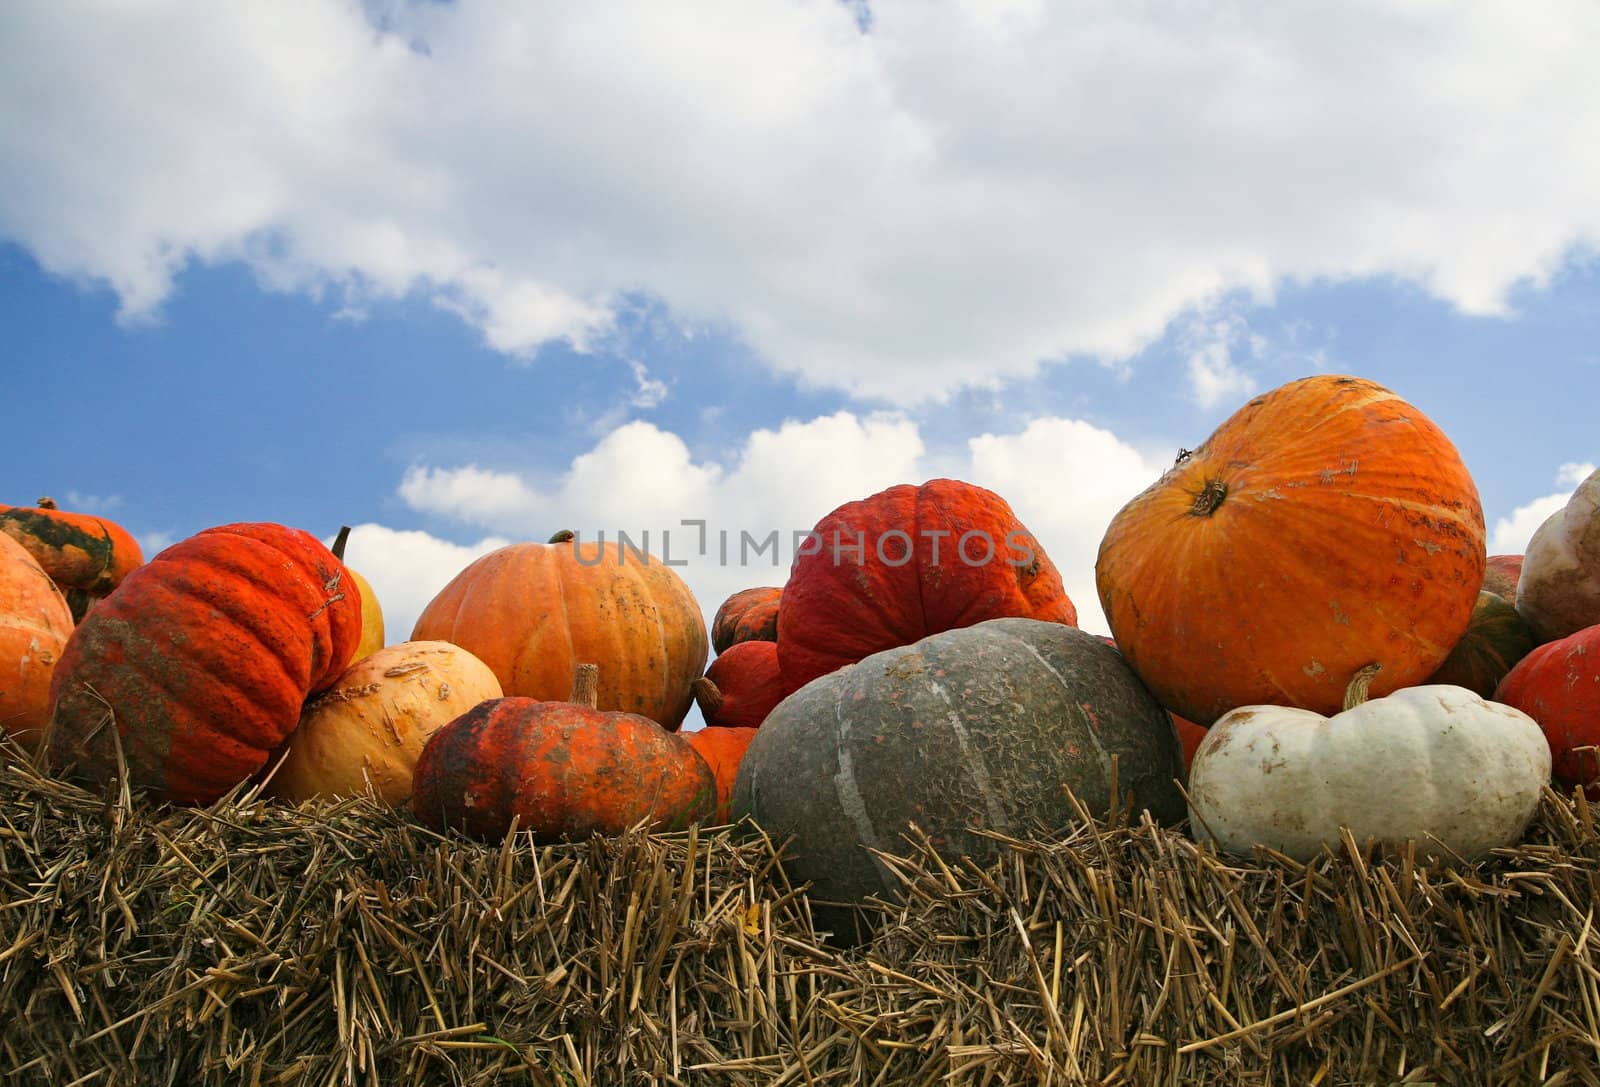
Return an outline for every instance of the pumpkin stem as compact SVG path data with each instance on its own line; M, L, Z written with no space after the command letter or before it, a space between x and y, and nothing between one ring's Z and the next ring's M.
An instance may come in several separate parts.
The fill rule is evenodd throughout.
M1367 701L1369 697L1369 690L1372 680L1382 669L1381 663L1375 662L1361 668L1355 673L1346 689L1342 708L1347 711Z
M345 550L351 530L350 526L342 525L330 549L333 555L342 562L344 558Z
M563 529L552 535L547 542L549 544L557 544L570 542L574 540L575 536L574 531Z
M1195 497L1190 513L1198 517L1209 516L1221 505L1228 492L1228 486L1224 481L1213 479L1206 481L1204 488Z
M597 709L599 665L592 663L580 663L575 666L570 702L592 709Z
M693 696L699 704L703 715L709 718L719 711L724 701L724 697L715 682L706 676L701 676L691 682L691 689Z
M57 504L54 499L48 496L43 496L38 499L36 503L36 508L48 510L54 510L58 508Z

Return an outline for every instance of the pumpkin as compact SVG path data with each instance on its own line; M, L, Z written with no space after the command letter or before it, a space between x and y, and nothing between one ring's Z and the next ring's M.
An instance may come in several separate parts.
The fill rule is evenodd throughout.
M1589 799L1600 800L1600 624L1533 649L1506 675L1494 693L1495 700L1517 708L1538 722L1552 751L1554 780L1565 790L1583 786Z
M207 529L170 547L129 574L75 629L56 669L50 692L54 710L45 751L50 765L96 782L114 780L124 759L129 785L181 803L209 803L260 770L297 724L304 699L334 682L353 653L361 628L360 602L341 563L313 535L277 524L241 523Z
M903 484L839 507L824 517L797 550L779 605L777 643L786 691L877 652L912 643L929 635L1001 617L1029 618L1076 626L1077 614L1048 555L999 495L971 483L940 478L917 486Z
M1517 590L1523 559L1523 555L1491 555L1487 557L1485 577L1482 589L1496 594L1509 604L1515 606Z
M1179 742L1185 774L1191 766L1194 754L1206 733L1206 729L1189 720L1169 712ZM1116 642L1108 636L1097 635L1103 643L1116 649Z
M1344 826L1358 843L1371 839L1397 844L1413 840L1421 853L1475 859L1495 848L1515 845L1532 819L1551 770L1551 751L1535 720L1518 710L1452 685L1421 685L1367 700L1375 666L1357 672L1342 711L1330 717L1294 707L1260 705L1235 708L1212 725L1194 758L1188 785L1193 833L1225 852L1248 856L1258 844L1305 862L1328 846L1338 848Z
M414 767L424 745L434 732L484 700L502 697L500 685L486 665L460 647L437 641L398 643L358 659L330 687L309 700L268 783L268 792L296 803L317 796L348 796L365 794L369 784L377 798L399 808L411 799Z
M716 783L711 769L687 739L638 714L594 709L593 684L575 683L574 702L561 702L511 696L485 701L435 732L425 745L415 767L412 807L419 820L437 830L454 829L481 840L501 839L515 826L542 842L620 834L638 823L673 830L710 815L717 808Z
M123 527L101 517L61 511L53 500L45 496L33 507L0 506L0 532L13 537L29 551L66 597L76 623L97 601L111 591L130 571L144 563L141 548Z
M1492 592L1481 591L1472 613L1467 630L1446 659L1427 682L1465 687L1484 698L1490 698L1500 682L1511 669L1536 646L1536 640L1526 622L1511 604Z
M1352 675L1369 662L1383 663L1375 694L1420 683L1443 662L1467 628L1485 571L1484 521L1475 485L1455 449L1434 423L1387 388L1353 376L1323 375L1297 380L1251 400L1222 424L1197 451L1181 453L1174 467L1115 514L1100 545L1095 573L1103 610L1118 647L1166 707L1203 726L1233 707L1258 703L1292 705L1322 713L1336 712Z
M0 729L27 750L34 750L50 715L49 689L52 675L74 625L67 603L53 582L28 550L8 535L0 534Z
M708 726L709 727L681 734L706 762L714 777L716 785L717 807L711 818L718 823L730 822L732 791L743 756L756 732L754 728L740 727Z
M382 609L370 584L364 576L346 564L348 574L358 590L362 605L362 627L360 640L354 652L351 663L355 663L383 648L387 644ZM344 561L346 547L351 530L349 526L341 526L330 550L339 560Z
M1580 483L1564 507L1549 516L1534 533L1526 547L1517 588L1515 605L1541 643L1560 639L1600 622L1600 470L1596 470Z
M1168 823L1182 820L1181 759L1171 719L1116 651L1092 635L1061 623L1011 618L946 631L872 655L818 679L785 698L756 731L742 761L733 793L733 815L749 815L777 841L794 838L785 869L795 881L813 881L813 899L855 906L870 895L895 896L900 883L868 850L897 851L908 824L916 823L946 859L969 856L982 865L995 857L1000 847L984 830L1016 835L1059 829L1078 816L1067 789L1095 816L1107 813L1114 776L1122 799ZM829 913L826 921L848 934L849 910Z
M768 641L749 641L735 644L715 658L704 676L694 681L692 689L707 725L713 727L758 727L784 695L776 643Z
M776 640L777 611L783 589L775 587L758 587L739 591L728 598L718 609L713 619L711 631L712 647L717 654L722 654L732 645L751 640L771 642Z
M708 647L704 617L689 588L668 565L636 552L625 552L621 544L577 543L570 532L561 532L547 544L513 544L479 558L462 571L427 605L415 624L410 640L443 640L464 647L485 662L497 676L506 695L556 702L567 698L576 663L591 662L600 665L599 708L641 714L669 729L678 729L692 702L691 684L705 669Z

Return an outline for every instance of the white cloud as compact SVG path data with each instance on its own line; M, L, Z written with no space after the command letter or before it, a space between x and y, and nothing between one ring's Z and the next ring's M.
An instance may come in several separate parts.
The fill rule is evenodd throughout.
M1156 338L1174 317L1237 289L1265 298L1284 279L1397 276L1475 313L1503 313L1513 284L1545 282L1575 247L1600 245L1600 82L1592 77L1600 10L1588 0L1556 0L1535 17L1500 2L1277 6L1240 17L1231 6L876 0L864 20L860 5L782 0L700 0L678 4L381 3L383 33L349 0L286 0L261 6L157 0L141 4L0 4L0 229L56 273L111 285L129 317L152 316L187 263L246 260L271 287L337 292L348 311L412 293L459 313L496 349L521 355L554 338L585 348L604 341L625 296L656 296L686 321L727 321L773 366L816 382L904 403L1031 372L1041 360L1082 352L1121 356ZM1230 368L1203 356L1196 371L1202 397L1239 380Z
M1187 353L1187 369L1194 399L1202 408L1211 409L1222 403L1241 402L1256 390L1256 382L1235 359L1235 351L1243 344L1253 358L1260 359L1268 348L1266 338L1250 331L1244 319L1236 315L1214 316L1195 318L1183 336L1183 345Z
M476 524L502 526L517 524L528 526L546 506L546 501L514 474L483 469L474 464L457 468L443 469L414 466L406 471L399 487L399 495L412 508Z
M1564 508L1578 485L1595 470L1595 465L1588 463L1565 463L1556 472L1556 482L1566 488L1560 492L1542 496L1516 508L1509 517L1497 518L1490 532L1488 550L1490 554L1522 554L1533 534L1550 516Z

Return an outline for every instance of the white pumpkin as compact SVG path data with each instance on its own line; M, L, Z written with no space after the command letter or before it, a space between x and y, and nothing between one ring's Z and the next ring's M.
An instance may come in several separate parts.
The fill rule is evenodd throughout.
M1535 812L1552 767L1550 747L1536 721L1517 709L1485 700L1465 688L1448 685L1416 685L1367 702L1364 693L1374 670L1365 670L1353 684L1346 710L1330 717L1298 708L1258 705L1232 709L1212 725L1193 757L1189 781L1191 829L1198 840L1214 842L1220 851L1247 856L1258 843L1305 862L1326 844L1339 848L1341 826L1349 826L1355 841L1416 842L1419 854L1442 855L1439 846L1468 859L1519 841Z
M1518 583L1515 608L1527 621L1541 643L1559 639L1600 622L1600 469L1581 482L1563 509L1556 511L1541 524L1527 545Z

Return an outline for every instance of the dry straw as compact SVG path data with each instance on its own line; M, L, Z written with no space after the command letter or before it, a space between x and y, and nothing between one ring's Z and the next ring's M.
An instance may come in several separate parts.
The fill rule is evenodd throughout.
M0 1081L9 1084L874 1084L1600 1084L1600 933L1595 932L1600 843L1592 811L1581 799L1547 795L1526 843L1479 865L1424 865L1411 853L1347 846L1308 865L1265 854L1248 863L1220 859L1175 831L1118 818L1012 840L990 867L941 860L913 830L901 855L883 858L905 881L904 901L868 913L869 938L854 948L830 946L814 926L810 902L787 883L775 847L747 825L540 847L517 835L494 847L439 836L367 799L289 807L240 792L207 809L165 808L109 791L103 796L43 776L9 746L0 754Z

